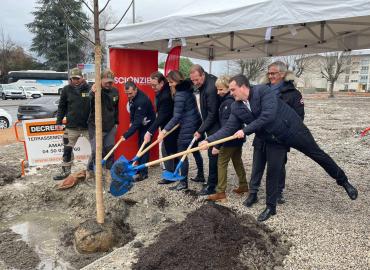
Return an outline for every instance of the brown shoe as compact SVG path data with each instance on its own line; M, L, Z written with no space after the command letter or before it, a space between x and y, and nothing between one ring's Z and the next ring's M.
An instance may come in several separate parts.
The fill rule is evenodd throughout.
M219 192L221 193L216 193L208 196L206 200L207 201L220 202L225 203L227 202L227 198L225 192Z
M248 193L249 189L248 190L248 186L242 186L244 187L239 187L235 189L233 189L233 192L239 195L243 195L244 193Z

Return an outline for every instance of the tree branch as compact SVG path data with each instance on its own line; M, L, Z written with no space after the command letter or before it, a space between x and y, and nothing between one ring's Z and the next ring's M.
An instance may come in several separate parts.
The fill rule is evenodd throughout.
M118 26L129 10L130 8L133 4L133 1L135 0L132 0L130 4L120 19L115 25L116 26L114 26L110 29L100 29L98 30L103 30L109 32L107 31L111 31L113 30Z
M94 10L93 12L92 8L90 8L90 6L83 0L80 1L89 9L89 11L93 14L94 14Z
M108 0L105 5L99 12L100 15L104 10L105 10L108 5L110 1L111 0Z

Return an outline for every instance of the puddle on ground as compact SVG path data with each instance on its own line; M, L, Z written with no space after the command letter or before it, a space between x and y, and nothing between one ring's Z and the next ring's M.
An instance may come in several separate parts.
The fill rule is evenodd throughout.
M75 269L67 262L62 260L57 254L58 236L58 227L62 224L66 222L70 223L73 222L71 218L66 213L53 211L43 211L41 212L29 213L19 216L0 225L0 229L10 228L14 232L21 235L23 241L24 241L37 253L40 258L40 262L36 269L41 270L46 270L50 269L57 270L70 270Z

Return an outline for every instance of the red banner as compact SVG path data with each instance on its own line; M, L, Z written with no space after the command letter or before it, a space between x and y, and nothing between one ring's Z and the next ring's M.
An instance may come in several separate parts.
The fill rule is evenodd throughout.
M124 86L127 81L131 80L137 85L139 89L146 93L150 98L153 104L154 104L155 93L150 84L150 74L153 72L158 70L158 51L140 50L122 49L110 48L110 67L115 74L115 86L119 91L119 124L116 137L117 142L124 132L128 130L130 122L128 99L124 91ZM132 159L138 151L138 138L137 134L135 134L120 145L115 152L115 159L122 155L123 155L128 159ZM158 146L150 149L150 160L157 159L159 158Z
M177 46L173 48L172 48L168 54L165 64L164 71L165 74L163 75L167 76L170 71L175 70L179 70L180 60L181 50L181 46Z

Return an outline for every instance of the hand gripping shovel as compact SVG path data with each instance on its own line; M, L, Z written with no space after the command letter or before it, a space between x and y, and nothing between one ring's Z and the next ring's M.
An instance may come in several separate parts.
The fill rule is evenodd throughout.
M102 160L102 166L104 166L105 165L107 160L116 149L124 140L124 139L122 136L120 139L108 153Z
M127 191L131 189L132 185L133 177L137 172L139 170L132 170L133 166L132 164L136 161L148 151L161 141L157 140L155 141L146 148L142 150L144 143L143 144L136 155L133 159L129 161L122 155L113 165L111 169L111 174L112 182L110 187L110 191L112 195L116 196L120 196L127 192ZM164 139L179 127L179 123L168 132L164 135ZM126 170L131 172L129 174L125 174ZM126 180L130 178L129 182ZM141 167L141 169L143 168L145 167Z
M136 166L132 166L128 164L127 160L122 156L113 164L111 171L113 181L112 182L110 187L110 191L113 196L120 196L124 194L128 191L133 187L134 181L133 177L137 172L137 171L147 167L153 166L162 162L169 160L201 150L201 147L195 147L163 158L140 165ZM208 148L209 147L229 141L237 138L237 136L233 135L207 144Z
M183 176L179 174L180 168L181 168L184 161L188 154L184 154L179 162L176 167L174 172L166 171L165 170L162 174L162 178L169 181L180 181L185 179L185 176ZM191 148L198 138L194 137L188 147L187 150L191 149Z

